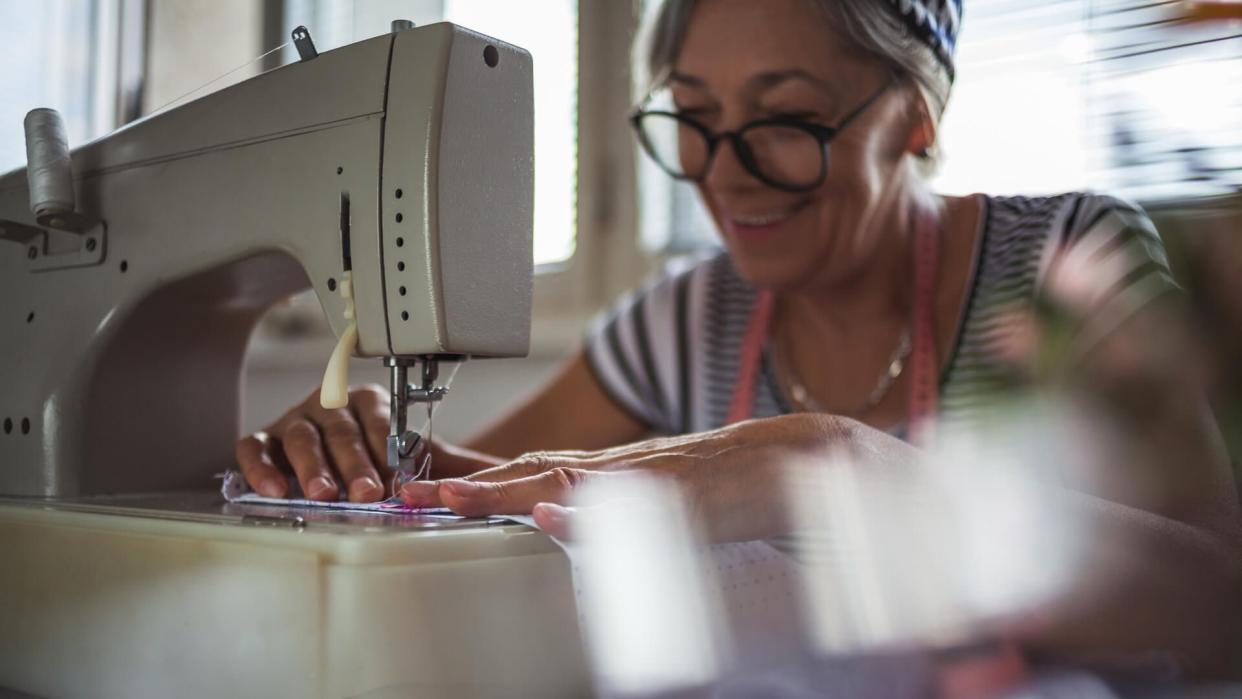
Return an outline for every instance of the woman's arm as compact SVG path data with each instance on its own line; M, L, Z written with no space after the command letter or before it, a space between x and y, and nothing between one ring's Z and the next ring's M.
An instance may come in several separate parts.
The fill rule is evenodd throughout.
M505 415L466 441L466 446L477 451L507 459L513 459L527 452L553 450L594 450L638 440L649 432L648 427L617 405L605 392L589 366L583 351L577 351L543 387L508 411Z

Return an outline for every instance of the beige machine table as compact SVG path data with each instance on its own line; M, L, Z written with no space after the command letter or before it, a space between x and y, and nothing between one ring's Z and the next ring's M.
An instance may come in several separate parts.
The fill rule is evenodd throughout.
M0 637L0 686L46 697L579 697L589 692L567 560L546 536L516 524L440 521L433 518L220 504L216 495L86 497L49 504L0 501L0 596L4 627Z

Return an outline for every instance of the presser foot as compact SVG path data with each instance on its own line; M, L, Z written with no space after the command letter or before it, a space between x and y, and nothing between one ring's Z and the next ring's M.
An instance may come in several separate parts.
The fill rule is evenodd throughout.
M410 481L425 477L424 468L428 461L430 455L425 455L419 459L422 440L421 435L407 429L400 437L396 435L389 435L387 439L387 465L393 471L392 486L392 494L396 495L404 484Z
M397 493L402 485L411 480L425 478L430 475L430 453L422 450L424 438L417 432L408 429L408 411L410 403L420 403L428 406L428 440L430 436L432 407L447 394L447 387L434 385L440 372L436 357L421 357L421 387L407 383L408 370L415 360L407 358L389 357L383 362L390 368L390 428L386 443L386 461L389 468L393 470L393 495Z

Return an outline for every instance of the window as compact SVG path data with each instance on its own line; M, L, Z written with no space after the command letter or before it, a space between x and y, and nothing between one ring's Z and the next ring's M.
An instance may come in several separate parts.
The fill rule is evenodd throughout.
M1048 0L1018 3L1011 0L977 0L969 5L958 50L958 79L941 134L947 156L937 186L954 194L972 191L1040 193L1087 187L1116 193L1144 202L1221 194L1242 189L1242 89L1242 23L1190 21L1189 3L1142 0Z
M141 80L142 30L143 15L141 3L128 0L48 0L38 3L0 2L0 43L10 58L7 70L0 74L0 173L26 166L23 120L29 109L49 107L60 111L71 147L76 147L105 134L137 116Z
M937 190L950 193L1034 194L1079 189L1088 185L1088 143L1086 131L1085 89L1080 70L1086 55L1086 6L1081 0L1022 0L976 0L967 5L956 55L957 76L939 134L943 155L940 172L933 182Z
M285 23L287 30L300 24L307 26L321 51L390 31L392 19L409 19L419 25L446 20L519 46L531 52L534 70L535 112L535 151L534 262L540 266L565 262L574 254L576 239L577 118L576 110L577 64L577 0L543 0L536 6L510 0L420 0L399 2L391 0L285 0Z
M635 145L639 185L638 189L640 204L639 234L642 247L649 252L682 253L719 244L714 224L700 200L693 184L672 179ZM642 23L649 27L654 14L663 3L653 0L642 0ZM639 94L634 96L636 102L647 96Z
M1132 0L1093 0L1087 22L1091 39L1089 61L1085 68L1093 136L1101 185L1144 201L1180 199L1242 191L1242 21L1195 22L1188 14L1191 3L1139 2Z

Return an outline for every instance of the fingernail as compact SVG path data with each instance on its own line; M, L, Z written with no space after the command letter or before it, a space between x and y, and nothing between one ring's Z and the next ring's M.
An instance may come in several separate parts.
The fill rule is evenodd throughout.
M369 477L362 477L354 481L350 486L350 499L355 502L368 502L378 499L382 493L382 489L379 483L375 480Z
M449 480L442 483L453 495L460 497L476 497L487 491L488 487L484 484L470 481L460 480Z
M567 525L573 510L557 504L551 503L538 503L532 510L532 514L537 516L551 524L560 527Z
M307 490L307 495L310 499L319 500L327 499L335 495L336 487L335 483L326 477L321 476L313 479L308 483Z
M410 481L402 486L401 493L402 499L412 506L418 507L434 505L436 502L436 496L438 489L438 484L434 482L422 481Z
M550 529L549 534L556 536L564 536L569 529L570 515L575 514L573 509L561 507L554 503L539 503L529 512L535 516L535 524L538 524L540 529Z
M260 482L257 488L260 494L266 497L275 498L279 498L284 496L284 484L274 479L265 479Z

